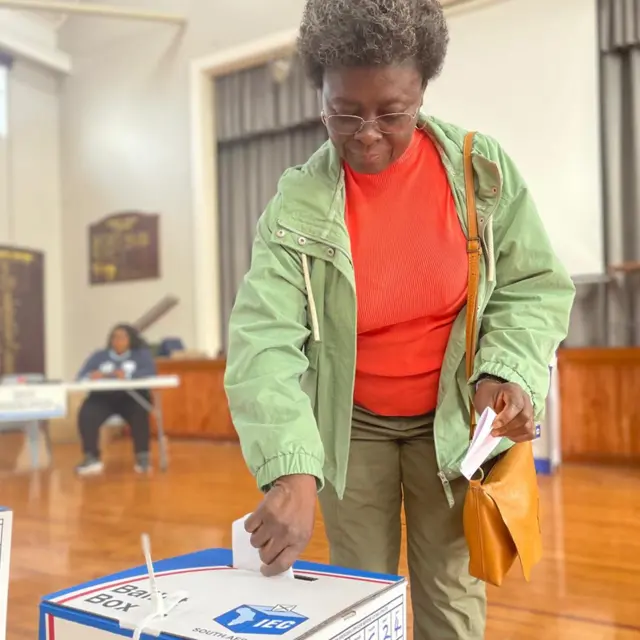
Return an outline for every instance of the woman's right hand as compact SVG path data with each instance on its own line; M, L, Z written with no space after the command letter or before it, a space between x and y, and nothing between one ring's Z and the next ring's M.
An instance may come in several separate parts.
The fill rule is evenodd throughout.
M260 550L260 556L263 563L262 572L265 576L276 576L290 568L309 543L314 528L317 491L316 477L308 475L292 475L280 478L268 492L253 514L245 522L245 530L251 534L251 545Z
M104 377L102 373L99 371L94 371L89 374L89 378L92 380L96 380L101 379Z

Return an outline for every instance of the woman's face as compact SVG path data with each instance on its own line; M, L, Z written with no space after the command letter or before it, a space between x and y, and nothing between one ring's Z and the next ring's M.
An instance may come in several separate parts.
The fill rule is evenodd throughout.
M386 114L407 113L414 116L421 106L424 87L420 74L412 62L398 65L380 67L346 68L327 70L323 82L323 109L325 118L338 114L356 116L369 121ZM403 118L401 127L392 133L382 133L375 124L369 123L356 134L345 134L332 130L331 119L326 120L329 136L344 161L356 172L370 174L379 173L400 157L410 144L415 127L415 119Z
M121 354L128 350L130 346L130 343L128 334L125 330L121 328L116 328L112 334L111 339L111 347L116 353Z

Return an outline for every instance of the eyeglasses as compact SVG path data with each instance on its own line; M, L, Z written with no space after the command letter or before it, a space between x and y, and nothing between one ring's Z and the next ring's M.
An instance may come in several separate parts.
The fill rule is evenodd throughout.
M406 113L393 113L381 115L372 120L365 120L359 116L338 114L327 116L323 111L321 115L323 124L334 133L340 135L356 135L362 131L367 124L373 124L382 134L395 134L402 133L412 125L419 111L419 107L414 114Z

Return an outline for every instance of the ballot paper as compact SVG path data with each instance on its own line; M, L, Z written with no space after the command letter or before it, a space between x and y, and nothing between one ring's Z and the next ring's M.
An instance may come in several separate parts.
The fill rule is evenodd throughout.
M245 529L245 522L251 515L250 513L242 518L233 522L232 529L232 542L233 568L248 571L260 572L262 564L263 564L259 554L259 550L252 546L250 540L251 535ZM293 569L291 567L278 577L283 577L294 578Z
M491 408L487 408L482 414L475 429L474 436L467 452L461 464L461 471L463 476L470 480L499 444L503 437L494 437L491 432L494 420L497 416Z

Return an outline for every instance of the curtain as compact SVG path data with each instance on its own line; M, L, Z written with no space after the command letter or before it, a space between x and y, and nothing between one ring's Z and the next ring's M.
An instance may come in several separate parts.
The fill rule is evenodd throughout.
M0 51L0 243L12 243L15 239L15 221L12 209L11 191L11 151L8 139L10 128L9 116L10 112L9 107L10 94L9 88L12 60L5 52Z
M600 52L604 189L606 254L608 265L640 262L640 188L637 181L640 171L640 0L599 0ZM610 343L615 344L640 344L640 328L637 321L640 317L640 300L637 295L638 274L628 274L620 279L622 287L610 299Z
M218 216L220 247L221 322L223 350L227 345L228 321L237 291L250 265L251 250L258 218L276 192L278 180L285 169L305 162L326 140L326 131L319 118L321 108L318 94L308 85L299 61L295 56L288 60L281 60L219 78L215 82L215 102L217 145Z

